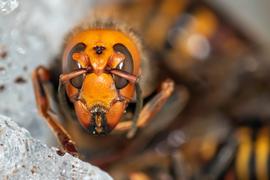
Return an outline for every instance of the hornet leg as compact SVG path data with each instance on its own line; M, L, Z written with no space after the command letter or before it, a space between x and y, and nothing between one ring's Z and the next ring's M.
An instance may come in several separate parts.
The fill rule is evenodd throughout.
M36 68L32 75L32 80L34 88L35 96L38 109L39 112L52 130L63 149L65 151L69 153L74 156L78 156L78 153L76 149L75 144L71 139L69 135L64 128L59 122L56 115L52 110L50 106L49 99L50 98L49 93L49 88L51 88L50 78L49 76L49 72L45 67L39 66L41 67Z

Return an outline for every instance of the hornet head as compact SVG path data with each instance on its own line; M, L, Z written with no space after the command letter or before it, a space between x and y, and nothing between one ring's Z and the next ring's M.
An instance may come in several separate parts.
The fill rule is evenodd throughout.
M70 101L73 103L77 117L81 125L91 134L108 134L119 122L126 108L129 101L133 98L135 89L135 84L140 71L140 54L134 40L126 34L118 30L100 29L92 29L74 33L67 41L63 56L62 63L63 73L60 77L60 82L65 84L66 93Z

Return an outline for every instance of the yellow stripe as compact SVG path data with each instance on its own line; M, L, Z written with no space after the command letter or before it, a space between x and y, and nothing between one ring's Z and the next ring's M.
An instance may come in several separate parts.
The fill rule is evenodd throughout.
M239 139L239 145L237 154L236 159L236 176L237 176L239 180L248 180L249 178L249 163L252 147L251 130L247 128L241 128L237 133Z
M270 178L269 176L268 178L268 172L267 164L269 148L270 145L269 130L268 128L264 128L259 132L258 137L256 143L255 155L256 159L256 172L258 179L262 180L266 180Z

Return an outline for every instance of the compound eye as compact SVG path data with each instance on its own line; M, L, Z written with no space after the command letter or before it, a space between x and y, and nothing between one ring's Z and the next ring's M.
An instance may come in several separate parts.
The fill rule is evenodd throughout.
M81 89L85 76L83 73L82 75L80 75L70 80L70 82L75 88L80 89Z
M116 68L122 71L124 71L130 74L134 73L133 72L133 60L131 54L127 48L122 44L118 43L120 44L115 44L113 47L114 51L119 52L125 55L125 59L118 64ZM115 83L117 89L121 89L128 85L129 81L125 79L116 75L113 75L113 76Z
M68 55L67 64L67 65L64 69L64 73L68 73L73 72L81 68L81 66L77 61L72 58L74 57L72 57L74 53L78 53L84 51L86 49L86 45L83 43L78 43L72 48ZM83 83L84 77L84 75L80 75L70 80L71 84L75 87L79 89L81 88Z

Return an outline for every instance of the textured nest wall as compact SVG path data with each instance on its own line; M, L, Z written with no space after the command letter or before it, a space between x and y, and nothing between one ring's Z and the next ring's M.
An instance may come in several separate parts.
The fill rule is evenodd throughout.
M66 153L67 154L58 155L58 149L54 148L50 148L43 144L39 141L31 137L30 133L24 128L20 128L17 124L6 117L0 115L0 173L1 179L70 179L99 180L112 179L108 174L102 171L98 168L80 160Z

